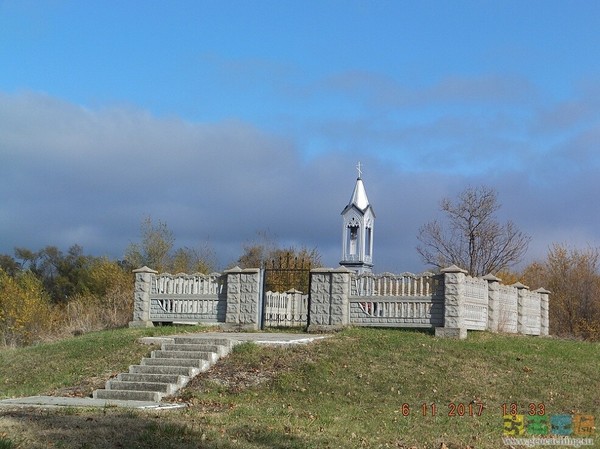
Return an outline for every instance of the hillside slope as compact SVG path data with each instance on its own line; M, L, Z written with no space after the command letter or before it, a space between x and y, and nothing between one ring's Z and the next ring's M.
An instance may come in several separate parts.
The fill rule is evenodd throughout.
M0 439L4 431L15 447L46 447L51 443L64 448L86 447L261 448L385 447L408 448L503 448L503 407L509 414L513 403L525 416L531 411L546 420L555 415L585 415L600 420L600 344L544 338L471 333L466 341L437 339L426 333L385 329L349 329L319 343L289 348L270 348L242 345L210 371L197 377L175 400L189 402L189 409L156 415L111 409L102 411L14 412L0 411ZM600 447L600 436L594 435L594 447Z

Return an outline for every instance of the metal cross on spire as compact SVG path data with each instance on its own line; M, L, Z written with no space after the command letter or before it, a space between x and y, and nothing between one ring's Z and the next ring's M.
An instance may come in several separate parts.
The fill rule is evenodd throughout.
M358 172L358 178L361 179L362 173L361 166L361 162L359 161L356 167Z

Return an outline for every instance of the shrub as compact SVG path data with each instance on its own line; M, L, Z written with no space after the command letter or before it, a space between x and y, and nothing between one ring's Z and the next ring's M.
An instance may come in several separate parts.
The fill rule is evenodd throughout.
M44 290L40 280L30 272L20 272L14 277L9 276L4 270L0 269L0 342L10 346L29 344L40 339L50 324L50 308L48 296Z
M94 261L91 266L88 276L89 292L74 296L67 304L60 308L59 324L63 333L71 333L86 332L110 328L124 327L131 320L133 312L133 275L122 268L115 262L102 258ZM60 329L55 330L60 334Z

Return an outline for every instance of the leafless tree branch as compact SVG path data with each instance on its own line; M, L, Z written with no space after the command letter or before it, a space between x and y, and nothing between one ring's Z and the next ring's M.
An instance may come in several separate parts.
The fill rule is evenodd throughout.
M425 263L441 268L454 264L468 270L471 275L478 276L497 272L520 262L527 250L531 237L522 232L510 221L502 225L495 219L495 213L500 207L495 189L484 186L475 188L471 187L460 193L456 201L446 198L440 202L440 209L445 215L447 224L445 228L436 220L426 224L419 229L418 239L420 243L417 250Z

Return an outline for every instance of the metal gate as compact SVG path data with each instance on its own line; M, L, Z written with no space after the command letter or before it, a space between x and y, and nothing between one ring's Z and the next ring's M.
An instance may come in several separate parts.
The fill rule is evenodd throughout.
M268 262L263 271L263 301L262 328L271 327L306 327L308 322L310 282L310 272L311 266L310 261L303 258L295 257L288 253Z

